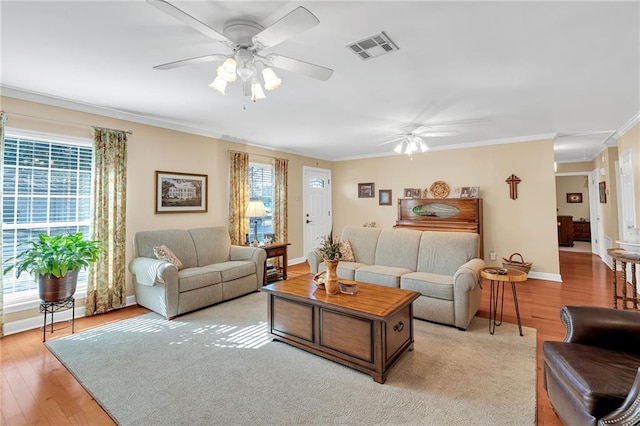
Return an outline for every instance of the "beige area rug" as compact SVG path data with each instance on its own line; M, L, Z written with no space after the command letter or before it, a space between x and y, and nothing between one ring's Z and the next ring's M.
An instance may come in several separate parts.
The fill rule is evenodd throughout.
M498 327L495 335L489 335L487 320L476 317L467 331L415 320L415 350L404 355L390 372L385 385L375 383L369 376L271 339L266 332L266 294L259 292L167 321L157 314L149 314L47 342L48 347L118 424L126 425L315 424L535 425L536 407L536 335L534 329L524 328L524 338L518 335L517 326L508 323Z
M574 245L573 247L563 246L559 246L559 250L562 251L572 252L589 253L589 255L592 251L592 246L590 242L578 241L574 241Z

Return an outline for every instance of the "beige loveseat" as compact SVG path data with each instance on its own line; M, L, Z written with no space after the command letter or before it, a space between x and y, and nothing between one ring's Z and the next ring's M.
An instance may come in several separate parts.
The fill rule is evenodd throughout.
M341 236L341 240L349 240L355 258L354 262L340 261L336 272L340 278L418 291L422 295L414 303L414 316L421 319L455 326L465 331L478 309L482 295L480 271L484 265L484 261L478 257L479 249L479 235L465 232L444 232L401 229L386 229L346 226ZM316 252L310 252L308 258L311 272L315 273L325 269L321 259Z
M226 227L219 226L186 230L180 229L143 231L134 235L134 258L129 265L129 269L134 275L135 294L137 303L170 319L182 314L243 295L257 290L262 286L266 253L263 249L246 246L231 245L230 238ZM183 264L183 269L179 270L173 263L156 259L154 247L167 246Z

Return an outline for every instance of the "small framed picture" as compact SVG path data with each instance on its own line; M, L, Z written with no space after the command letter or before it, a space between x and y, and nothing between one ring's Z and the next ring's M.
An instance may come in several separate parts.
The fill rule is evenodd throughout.
M478 198L479 192L479 187L475 186L470 188L470 193L469 197L472 198Z
M392 205L392 190L379 190L379 205Z
M569 203L582 203L582 193L567 193L566 196L566 202Z
M461 196L461 188L459 187L455 187L454 190L453 197L456 198L460 198Z
M420 188L413 188L412 191L412 198L416 198L417 199L421 198L422 192Z
M599 199L600 203L605 203L607 202L606 193L606 181L601 181L603 182L599 182Z
M155 213L178 213L207 212L207 184L208 176L203 174L183 173L163 171L155 171L156 179L155 185L156 199Z
M413 190L413 188L404 188L403 193L404 194L404 198L412 198Z
M469 198L470 196L470 187L462 187L461 190L460 194L460 198Z
M374 198L375 196L374 183L359 183L358 186L358 198Z

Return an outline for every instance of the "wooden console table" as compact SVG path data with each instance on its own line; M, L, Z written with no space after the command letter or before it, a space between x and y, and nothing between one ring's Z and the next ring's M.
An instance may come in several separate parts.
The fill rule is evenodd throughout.
M266 259L282 257L282 265L273 268L274 272L271 273L272 269L267 269L267 263L265 260L264 279L264 284L282 279L283 280L287 280L287 247L291 243L280 243L276 242L262 247L266 252Z
M640 263L640 253L629 252L620 248L611 248L606 251L612 257L613 275L612 273L613 293L613 308L618 309L618 300L622 300L622 309L628 309L627 303L631 302L634 309L638 309L638 303L639 301L637 289L636 265ZM620 297L617 292L618 283L617 278L617 262L621 263L621 276L622 282L621 286L622 294ZM627 263L630 263L631 275L631 282L627 282ZM631 297L627 296L627 285L631 285Z

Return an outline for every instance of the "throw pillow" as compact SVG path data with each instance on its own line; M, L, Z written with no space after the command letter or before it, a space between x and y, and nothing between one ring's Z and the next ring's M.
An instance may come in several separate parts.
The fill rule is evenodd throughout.
M157 246L153 248L154 253L157 259L166 261L171 263L175 265L178 270L180 270L183 268L183 264L169 248L164 245L160 245L162 246Z
M340 260L351 262L355 262L355 257L351 246L349 240L344 240L342 243L340 251L341 255Z

